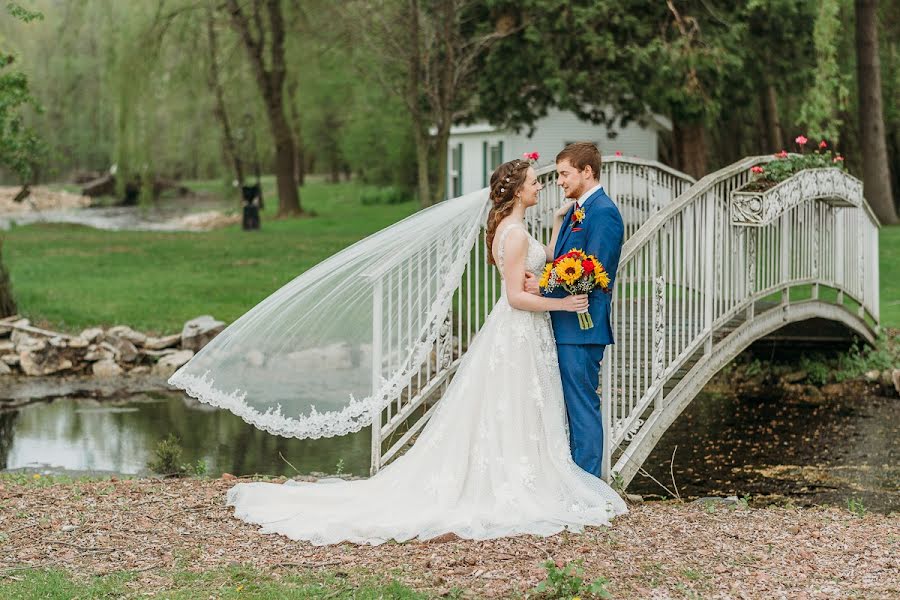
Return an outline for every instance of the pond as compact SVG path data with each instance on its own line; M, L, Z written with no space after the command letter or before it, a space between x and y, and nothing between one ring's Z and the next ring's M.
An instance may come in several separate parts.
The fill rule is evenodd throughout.
M660 484L673 491L673 478L682 497L691 498L706 496L749 496L752 505L782 504L847 506L851 499L862 504L868 510L883 512L900 511L900 398L874 395L860 385L847 385L840 397L792 398L784 396L777 387L739 395L725 390L718 393L706 392L692 402L665 433L644 464L645 474L637 475L627 490L650 497L672 497Z
M788 401L773 395L754 396L706 391L694 400L663 437L644 465L648 473L671 489L672 474L682 497L749 495L756 504L789 501L797 505L826 504L845 506L851 497L872 511L900 510L900 399L850 393L836 401ZM224 473L283 475L339 472L363 476L368 475L370 442L367 430L346 437L315 440L286 439L258 430L227 411L215 409L176 392L134 393L120 400L68 397L32 403L17 409L0 412L0 469L73 474L89 473L148 474L146 467L158 442L174 431L181 439L184 463L205 462L212 477ZM627 490L651 498L668 494L647 476L638 475ZM674 469L669 467L675 449Z
M271 435L248 424L228 411L216 409L176 392L151 392L132 395L122 400L98 400L86 397L70 397L36 402L17 409L0 412L0 469L38 471L44 473L109 473L138 475L149 474L145 465L152 457L157 444L173 432L181 439L183 463L195 464L204 460L211 476L227 472L238 475L260 474L279 475L318 472L335 473L340 460L343 472L368 475L370 438L366 431L344 437L318 440L300 440Z
M176 231L190 229L184 218L205 211L219 211L236 210L238 204L226 202L215 196L209 195L198 195L185 199L164 199L153 205L143 206L98 206L83 208L72 208L4 214L0 214L0 230L9 229L13 224L22 225L37 223L61 223L82 225L102 230L163 231Z

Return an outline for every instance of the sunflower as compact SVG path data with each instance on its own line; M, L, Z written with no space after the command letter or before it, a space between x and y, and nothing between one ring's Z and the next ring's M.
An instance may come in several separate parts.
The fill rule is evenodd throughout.
M610 280L609 275L603 267L599 267L595 272L595 283L605 289L609 286Z
M558 277L566 283L570 285L574 283L581 277L583 271L582 266L579 260L574 258L565 258L556 264L555 271Z
M550 278L553 268L552 263L548 263L545 268L540 278L539 283L539 288L546 288L549 283Z

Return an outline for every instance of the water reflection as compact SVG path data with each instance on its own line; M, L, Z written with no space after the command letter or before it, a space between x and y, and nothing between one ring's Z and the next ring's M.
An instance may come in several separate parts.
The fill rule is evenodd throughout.
M797 505L833 505L845 507L849 499L859 500L870 510L885 512L900 510L900 405L896 399L846 390L842 397L811 399L780 397L777 389L766 389L752 395L705 392L695 398L662 437L643 465L647 472L670 489L673 476L683 497L742 495L748 494L762 505L787 498ZM668 494L650 478L638 474L629 487L629 491L652 497ZM677 445L674 467L669 465Z
M89 398L64 398L32 404L17 410L0 413L0 469L40 468L70 471L110 471L125 474L147 473L145 466L158 442L174 431L181 439L184 462L205 461L212 476L227 472L239 475L250 474L291 475L297 472L279 457L279 453L302 473L317 471L333 473L341 459L344 472L361 475L368 473L370 441L366 431L348 436L318 440L288 439L259 430L227 411L215 409L177 393L139 394L122 401L99 401Z

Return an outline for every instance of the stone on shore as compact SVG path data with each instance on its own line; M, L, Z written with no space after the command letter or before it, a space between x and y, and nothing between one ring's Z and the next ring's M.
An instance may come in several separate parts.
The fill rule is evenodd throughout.
M146 341L148 336L145 334L134 330L127 326L115 326L106 331L107 336L114 336L128 341L136 346L141 345Z
M123 373L123 369L113 360L108 358L95 362L92 366L92 371L95 377L115 377L120 375Z
M19 354L19 363L22 370L26 375L33 376L40 376L47 375L70 369L73 365L72 361L56 352L45 352L21 351Z
M196 352L201 349L219 333L225 328L225 323L217 320L209 315L202 315L185 323L181 336L181 348L185 350L191 350Z
M126 362L132 362L137 358L138 352L136 346L126 339L112 335L106 334L103 339L101 346L113 352L117 361Z
M5 324L0 324L0 335L7 335L11 333L17 331L11 326L28 326L32 323L27 319L19 319L11 323Z
M103 328L91 328L83 330L78 337L88 341L89 343L97 341L104 333Z
M157 363L152 367L152 374L168 378L183 365L189 361L194 355L193 350L182 350L177 352L161 357Z
M181 339L181 334L175 334L161 338L151 337L147 337L142 344L143 347L149 350L163 350L178 345Z
M112 359L115 355L114 351L95 345L91 345L83 358L85 361L90 362L107 359Z
M0 376L5 375L12 373L12 369L3 361L0 361Z

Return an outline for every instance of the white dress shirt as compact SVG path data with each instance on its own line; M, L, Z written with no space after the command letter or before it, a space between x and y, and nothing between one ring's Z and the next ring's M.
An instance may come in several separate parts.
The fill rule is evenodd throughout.
M593 194L603 186L598 183L598 184L586 192L577 199L577 204L580 209L584 202Z

